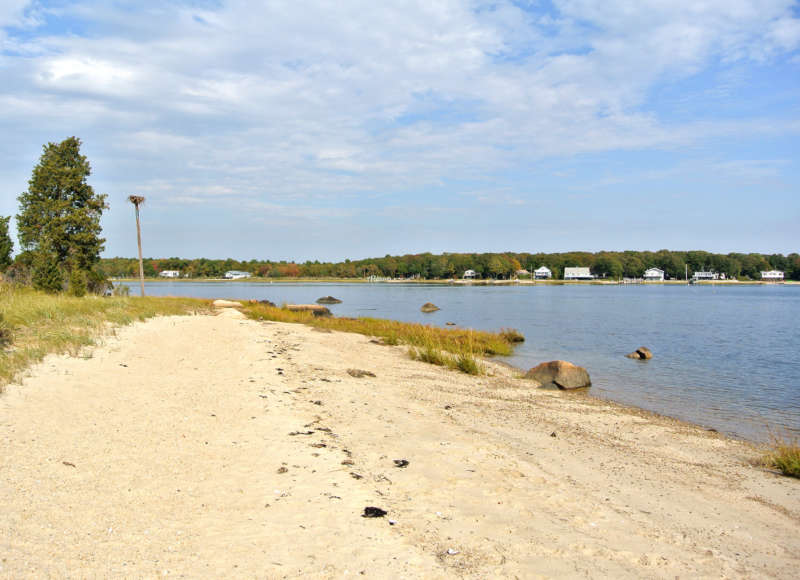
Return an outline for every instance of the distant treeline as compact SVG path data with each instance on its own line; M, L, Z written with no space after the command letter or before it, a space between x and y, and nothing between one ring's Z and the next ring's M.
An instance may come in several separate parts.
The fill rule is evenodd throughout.
M437 255L428 253L338 262L307 261L302 263L261 260L239 261L231 259L224 260L167 258L157 259L148 258L144 262L144 274L152 278L165 270L179 270L181 277L204 278L220 278L229 270L247 271L254 276L273 278L361 278L371 276L394 278L448 279L463 277L465 270L474 270L478 278L508 279L516 276L519 270L531 271L543 265L551 270L554 278L561 278L565 267L589 267L594 275L613 278L628 277L642 277L645 269L655 267L662 269L668 279L683 279L687 266L690 278L694 271L712 271L741 279L760 279L760 271L774 269L784 271L786 279L800 280L800 254L792 253L787 256L780 254L716 254L703 251L677 251L661 250L656 252L642 251L609 252L525 253L448 253ZM133 258L103 258L99 266L101 273L110 277L138 277L138 261Z

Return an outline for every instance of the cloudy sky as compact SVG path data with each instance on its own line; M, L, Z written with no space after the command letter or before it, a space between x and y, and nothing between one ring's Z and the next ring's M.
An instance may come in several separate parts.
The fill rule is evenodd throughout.
M93 166L92 186L109 196L110 209L103 219L107 257L136 255L133 209L124 199L133 192L147 197L142 213L145 255L160 256L335 260L427 251L546 251L665 248L789 253L800 248L800 3L788 0L480 0L200 1L160 0L60 2L1 0L0 9L0 215L13 215L44 143L78 135Z

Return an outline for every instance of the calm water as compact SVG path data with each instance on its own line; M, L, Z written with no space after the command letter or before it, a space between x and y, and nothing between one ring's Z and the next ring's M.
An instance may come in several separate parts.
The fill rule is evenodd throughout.
M769 428L786 428L800 435L800 287L796 286L543 286L510 286L506 287L370 284L271 284L243 282L147 282L145 291L151 295L177 295L210 298L267 299L277 303L310 303L329 293L344 301L330 307L335 315L380 317L444 326L449 320L461 326L490 330L513 326L527 337L508 362L525 369L546 360L563 359L588 368L593 382L591 394L683 419L749 439L765 440ZM651 361L633 361L623 356L643 344L655 353ZM430 300L442 309L432 314L421 314L419 307ZM135 294L139 284L128 284Z

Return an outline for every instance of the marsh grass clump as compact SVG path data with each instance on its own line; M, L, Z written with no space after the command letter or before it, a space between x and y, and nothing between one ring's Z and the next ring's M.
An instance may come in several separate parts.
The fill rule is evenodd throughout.
M0 335L5 337L4 348L0 349L0 387L11 380L23 369L52 353L66 353L78 355L82 348L94 344L94 338L109 332L109 326L124 325L158 315L171 315L192 313L210 310L209 301L184 298L156 298L100 297L93 295L77 297L66 294L48 294L34 289L2 284L0 288Z
M431 345L429 345L421 348L413 347L409 348L409 354L410 358L439 366L448 366L449 358L450 358L447 354Z
M456 368L462 372L472 375L480 375L485 373L482 366L472 354L468 352L463 352L456 355L455 361Z
M525 341L524 335L515 329L511 328L501 328L500 333L499 333L507 342L512 343L520 343Z
M242 311L252 319L306 324L311 326L378 337L387 345L408 345L411 358L440 366L445 366L473 374L480 374L484 371L477 359L482 356L509 355L513 352L514 344L520 340L511 341L501 333L460 329L441 328L427 325L372 318L315 318L308 312L292 312L284 308L278 308L256 303L245 304Z
M784 475L797 478L800 478L800 444L797 439L788 439L773 435L771 445L769 450L764 457L764 465L778 470Z

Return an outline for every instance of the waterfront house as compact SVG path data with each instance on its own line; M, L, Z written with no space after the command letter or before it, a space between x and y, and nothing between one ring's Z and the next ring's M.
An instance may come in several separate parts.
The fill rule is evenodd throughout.
M644 281L664 281L664 276L665 272L658 268L650 268L645 271L643 277Z
M548 279L552 278L552 273L550 269L545 266L542 266L534 271L534 279Z
M470 269L464 272L463 277L465 279L473 279L476 277L476 273L474 270Z
M711 271L695 271L691 279L697 281L701 281L718 280L720 275Z
M784 281L784 271L772 270L770 271L761 271L761 279L764 281Z
M180 271L176 270L162 270L159 274L160 277L169 278L179 278L180 276Z
M564 280L593 280L594 278L590 271L590 268L586 267L568 267L564 269Z
M234 270L229 270L231 271L226 271L223 277L225 279L231 280L249 278L252 276L249 272Z

